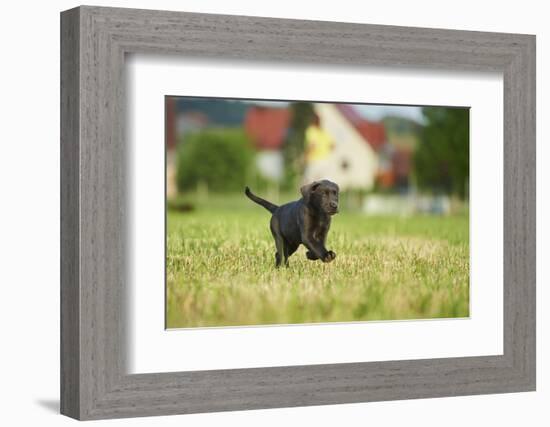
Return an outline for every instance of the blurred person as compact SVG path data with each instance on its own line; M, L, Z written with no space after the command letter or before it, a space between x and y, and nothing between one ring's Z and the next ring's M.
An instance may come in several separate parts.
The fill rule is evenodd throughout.
M335 145L333 140L329 133L322 128L319 116L315 114L310 124L307 128L305 134L305 155L306 165L303 180L303 184L320 180L327 177L327 173L330 168L330 155L334 149Z

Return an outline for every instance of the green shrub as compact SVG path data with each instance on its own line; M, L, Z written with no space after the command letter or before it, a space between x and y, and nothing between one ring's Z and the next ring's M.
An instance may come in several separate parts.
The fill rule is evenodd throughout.
M242 191L246 184L246 180L250 170L253 166L253 160L254 152L248 139L242 130L228 129L218 129L203 131L185 136L185 140L179 145L177 156L177 187L180 192L196 189L198 184L206 185L209 190L218 192L229 191Z

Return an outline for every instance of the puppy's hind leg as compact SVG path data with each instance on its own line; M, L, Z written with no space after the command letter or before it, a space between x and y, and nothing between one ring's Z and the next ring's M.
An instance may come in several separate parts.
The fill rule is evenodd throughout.
M288 265L287 258L286 253L285 255L284 242L282 236L278 235L274 235L275 242L276 246L276 253L275 255L276 267L280 267L284 257L285 265Z
M280 233L278 221L276 217L272 217L270 226L273 237L275 241L276 248L275 261L275 266L279 268L282 262L284 256L286 263L286 259L284 247L284 241L282 236Z

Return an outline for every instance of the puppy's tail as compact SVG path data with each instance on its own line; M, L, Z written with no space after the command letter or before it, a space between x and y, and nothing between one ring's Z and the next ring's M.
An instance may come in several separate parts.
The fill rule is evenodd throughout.
M279 207L263 199L258 197L251 192L248 186L245 188L245 192L246 196L256 203L262 206L272 213Z

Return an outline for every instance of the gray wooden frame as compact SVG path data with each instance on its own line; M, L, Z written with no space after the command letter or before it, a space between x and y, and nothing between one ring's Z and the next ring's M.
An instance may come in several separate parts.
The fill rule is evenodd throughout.
M535 36L508 34L186 13L93 7L84 6L61 13L61 412L78 420L299 406L535 390ZM204 57L344 65L348 66L381 65L458 70L486 70L504 73L504 355L492 356L166 373L128 375L125 369L126 354L125 289L127 273L126 176L124 54L133 52Z

